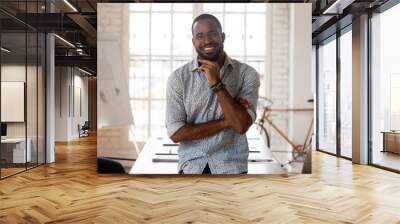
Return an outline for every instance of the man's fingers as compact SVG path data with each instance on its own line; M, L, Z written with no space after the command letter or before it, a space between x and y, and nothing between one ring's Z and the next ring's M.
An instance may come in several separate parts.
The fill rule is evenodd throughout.
M216 63L208 60L200 59L199 60L200 62L205 65L214 66L218 66L218 67L220 66Z
M211 66L206 64L203 64L199 67L203 67L206 68L211 69Z
M242 102L249 104L251 103L247 100L241 97L239 97L239 101Z
M240 104L246 108L248 108L252 106L252 105L249 101L245 99L240 97L239 99L238 99Z
M240 102L241 106L242 106L246 108L246 109L249 108L249 105L241 103Z
M214 64L214 62L207 60L203 59L199 59L199 63L200 62L203 64Z
M199 67L199 71L200 70L206 73L210 71L210 68L206 67L208 66L203 65Z
M239 100L239 105L240 103L243 107L248 108L249 106L250 105L246 102L242 100Z

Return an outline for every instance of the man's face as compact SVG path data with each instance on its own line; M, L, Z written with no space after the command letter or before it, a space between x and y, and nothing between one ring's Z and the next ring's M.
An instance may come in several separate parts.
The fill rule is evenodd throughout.
M203 19L196 22L193 27L193 33L192 42L200 58L213 61L217 61L218 57L223 51L223 45L225 38L225 34L221 32L221 31L215 21L207 19Z

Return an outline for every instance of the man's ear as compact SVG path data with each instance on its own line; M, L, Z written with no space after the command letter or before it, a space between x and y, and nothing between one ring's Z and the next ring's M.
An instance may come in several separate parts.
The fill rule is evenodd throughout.
M222 32L222 40L223 44L225 40L225 34L226 33Z
M195 46L194 39L192 36L192 45Z

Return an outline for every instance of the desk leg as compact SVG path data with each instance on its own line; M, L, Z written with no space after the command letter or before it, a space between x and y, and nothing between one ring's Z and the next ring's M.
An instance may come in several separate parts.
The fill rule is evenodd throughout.
M386 152L386 149L385 151L386 147L386 136L384 132L383 135L383 148L381 152Z

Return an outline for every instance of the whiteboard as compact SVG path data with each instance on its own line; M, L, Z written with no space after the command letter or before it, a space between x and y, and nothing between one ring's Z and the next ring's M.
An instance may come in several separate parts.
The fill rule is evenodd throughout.
M1 122L24 122L24 97L25 93L24 88L24 82L1 82Z

